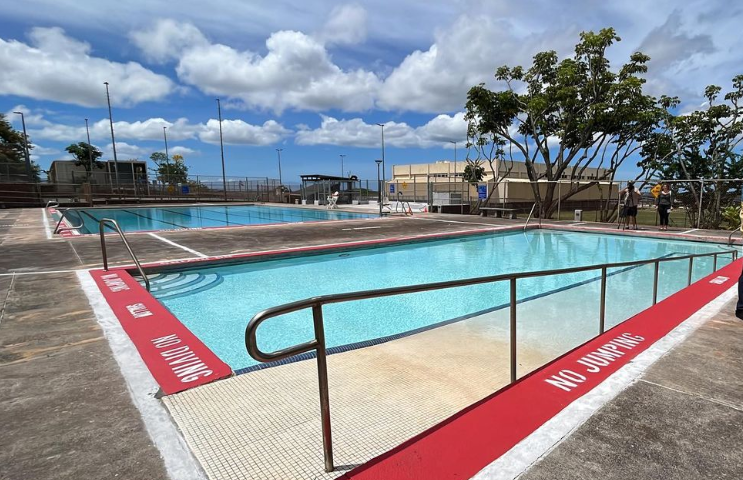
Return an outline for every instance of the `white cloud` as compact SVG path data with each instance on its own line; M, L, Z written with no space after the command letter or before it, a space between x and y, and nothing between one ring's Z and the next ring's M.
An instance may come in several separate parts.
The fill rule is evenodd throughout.
M184 157L195 156L201 155L199 151L187 147L181 146L175 146L169 149L169 155L180 155Z
M44 28L38 27L31 30L28 44L13 40L0 40L0 95L14 95L80 105L90 107L106 105L105 87L102 82L109 81L112 103L119 105L131 105L147 101L163 99L174 90L175 86L167 77L153 72L134 62L119 63L92 56L90 45L67 36L61 28Z
M222 124L223 140L225 144L239 145L266 146L276 143L292 133L287 129L280 124L273 120L266 121L263 125L257 126L246 123L241 120L223 120ZM210 119L200 133L199 138L202 142L213 144L219 144L219 122L215 119Z
M209 43L206 38L193 24L185 22L180 23L170 19L160 19L150 29L131 32L129 36L134 44L140 49L147 60L158 63L164 63L171 60L176 60L185 49L200 46L205 46Z
M207 143L219 144L219 123L217 119L211 119L204 123L193 124L186 118L180 118L173 122L160 118L151 118L142 121L126 122L114 122L114 130L118 149L119 140L149 141L164 142L163 127L167 127L167 138L173 154L191 155L199 153L191 148L175 146L171 142L190 140L200 140ZM293 132L274 120L269 120L260 125L253 125L238 119L222 119L224 142L230 144L264 146L275 143L291 135ZM32 118L32 128L28 129L29 137L34 139L74 143L86 141L85 123L75 126L50 121L39 111L32 111L20 104L14 110L23 111L27 121ZM99 120L89 122L91 142L110 139L110 126L107 117ZM136 153L132 145L128 145L129 151Z
M467 90L478 83L485 83L492 87L495 82L493 75L496 68L504 64L515 65L529 63L533 54L541 50L555 49L562 53L568 53L578 37L578 32L572 27L559 32L551 31L520 38L514 34L514 25L505 20L498 20L487 14L473 16L467 15L460 16L453 25L437 34L435 43L426 51L417 50L406 57L385 80L379 96L378 105L382 108L392 110L410 110L424 112L456 111L465 105Z
M347 4L334 7L330 14L329 18L321 30L316 36L321 41L327 44L356 44L360 43L366 39L367 31L367 12L360 4Z
M150 42L155 44L155 58L162 59L175 55L176 49L182 49L179 55L176 71L180 80L197 88L210 95L226 96L239 100L247 106L273 110L279 113L288 108L319 111L330 109L339 109L347 111L358 111L372 108L380 82L375 74L360 69L345 71L333 63L328 52L320 41L304 33L293 31L277 31L265 41L267 53L263 56L251 51L241 51L226 45L208 43L193 26L170 21L166 24L160 23L151 29L134 33L133 37L144 51L148 51ZM188 40L184 41L181 30L189 30ZM160 46L174 44L173 50Z
M464 119L464 114L460 112L453 116L445 115L439 115L424 125L416 128L402 122L387 122L384 127L385 145L402 148L426 148L448 146L450 141L464 142L466 138L466 123ZM369 124L358 118L347 120L339 120L335 118L323 115L320 128L314 129L302 129L297 132L295 142L299 145L334 145L373 148L381 148L381 127L375 124Z

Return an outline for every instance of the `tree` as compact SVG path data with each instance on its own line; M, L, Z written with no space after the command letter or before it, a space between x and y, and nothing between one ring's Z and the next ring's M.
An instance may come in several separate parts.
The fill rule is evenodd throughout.
M467 182L471 184L475 185L483 180L484 176L485 170L480 161L467 159L463 174L463 179Z
M607 49L620 40L612 27L596 32L582 32L573 57L559 61L555 51L537 53L530 68L502 66L496 70L495 78L506 85L502 91L490 91L482 84L472 87L468 93L465 116L470 134L488 135L497 157L513 159L514 152L524 160L538 210L550 216L556 208L555 193L556 181L565 178L576 180L583 176L588 167L605 169L589 182L573 183L561 195L562 201L605 180L612 181L619 166L642 147L643 141L655 128L660 114L652 97L643 94L642 88L645 82L639 75L646 72L649 57L637 51L616 73L611 70L606 54ZM550 181L541 189L537 183L540 179Z
M155 152L149 157L157 166L156 170L157 180L163 183L167 183L172 185L179 184L188 184L188 168L185 164L183 156L177 154L172 156L172 161L169 161L167 156L161 152Z
M23 133L16 131L6 119L6 115L0 112L0 176L7 174L10 178L14 177L26 179L25 144ZM39 181L40 166L31 160L31 173L32 177L31 181ZM29 139L28 144L29 151L34 148Z
M104 163L98 160L98 159L102 157L102 152L96 147L84 142L80 142L76 144L71 144L64 149L75 158L75 166L84 166L88 181L90 180L93 168L100 169L104 169Z
M670 112L678 106L678 99L663 98L666 111L667 128L649 141L647 147L661 153L657 156L646 158L640 165L663 179L681 181L676 197L686 208L687 215L692 224L705 228L719 228L723 220L723 207L732 205L740 195L740 183L721 180L701 182L698 179L734 179L743 177L743 158L739 150L740 144L743 139L743 105L738 105L743 97L743 74L732 79L733 89L720 100L721 87L712 84L705 89L704 95L707 100L705 109L697 110L685 115L675 116Z

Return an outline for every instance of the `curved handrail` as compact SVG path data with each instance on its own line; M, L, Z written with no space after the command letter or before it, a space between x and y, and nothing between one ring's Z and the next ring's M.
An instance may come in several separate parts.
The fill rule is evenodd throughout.
M55 208L59 206L59 203L56 201L50 200L46 203L45 208L47 209L51 207L55 207Z
M739 229L734 229L730 234L728 238L727 244L728 246L732 245L732 238L735 233L741 232L741 230Z
M77 225L73 225L67 226L62 227L61 224L66 217L69 212L74 211L78 211L72 208L68 208L63 211L59 220L53 232L55 234L59 233L63 231L76 230L84 227L84 222L81 216L78 213L78 218L81 224Z
M516 281L520 279L597 270L601 269L601 285L599 331L604 334L605 320L605 306L607 269L654 264L653 305L657 302L659 270L660 263L672 261L689 260L689 271L687 285L691 284L694 258L713 256L713 271L717 270L717 256L730 254L733 260L737 259L738 250L722 250L724 251L642 260L610 263L578 267L496 275L405 286L317 296L281 305L263 310L252 317L245 330L245 340L246 348L251 357L261 362L277 361L313 350L317 350L318 375L320 394L325 471L330 472L334 470L333 462L324 328L322 306L328 304L421 292L504 281L510 281L510 358L511 384L517 380L516 336ZM272 352L263 352L257 345L257 329L266 319L312 307L315 339Z
M108 271L108 267L107 252L105 240L105 225L107 224L119 234L139 273L145 282L146 290L150 292L150 282L148 277L141 266L141 265L136 256L133 252L123 232L115 220L107 218L104 218L99 221L99 230L104 268L104 270Z

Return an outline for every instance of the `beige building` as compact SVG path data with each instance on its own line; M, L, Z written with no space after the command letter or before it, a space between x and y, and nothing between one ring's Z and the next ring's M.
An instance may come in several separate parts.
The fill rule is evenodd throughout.
M445 204L470 203L478 198L477 188L463 181L464 170L467 164L465 161L456 162L445 160L426 164L393 165L392 178L388 183L386 191L392 198L401 194L404 198L435 203L440 202ZM490 204L529 204L534 202L534 194L528 178L525 162L505 162L495 164L496 176L487 162L483 165L485 172L482 184L488 184L488 192L496 188L490 199ZM571 204L589 208L590 204L608 198L616 198L618 194L618 185L602 180L598 185L594 185L568 199ZM581 177L572 181L573 184L594 181L607 173L606 169L586 168ZM569 172L562 176L556 187L556 193L569 191ZM546 168L543 164L535 164L535 168L540 174ZM540 191L546 190L548 183L544 180L540 180Z

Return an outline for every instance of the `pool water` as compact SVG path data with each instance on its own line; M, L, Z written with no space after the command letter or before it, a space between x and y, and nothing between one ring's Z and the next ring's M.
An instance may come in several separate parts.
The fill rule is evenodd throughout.
M198 269L157 275L152 278L152 294L224 361L237 370L257 364L245 351L244 330L251 317L263 309L318 295L416 284L493 275L721 251L723 246L700 243L658 240L626 236L536 230L524 232L480 235L394 246L351 250L327 254ZM509 282L493 283L329 305L323 307L327 347L348 345L392 336L461 318L487 318L495 312L506 312L509 299ZM558 351L565 351L597 334L600 270L518 280L518 299L529 314L519 316L519 340L537 345L551 345L561 339ZM609 270L607 285L607 329L650 306L652 302L653 264L645 266ZM305 310L267 320L258 330L259 347L268 352L313 339L311 311ZM661 263L659 279L658 301L686 286L689 261ZM713 259L695 258L693 274L695 280L711 273ZM493 328L507 338L507 315L492 316ZM728 255L718 257L718 268L730 262ZM541 301L542 308L525 308Z
M332 210L324 210L256 205L201 205L197 206L139 207L107 209L100 208L75 209L84 223L81 234L98 233L99 219L108 218L115 219L124 232L233 226L335 220L344 220L375 217L371 215L343 212ZM69 221L75 225L79 224L78 214L68 214Z

